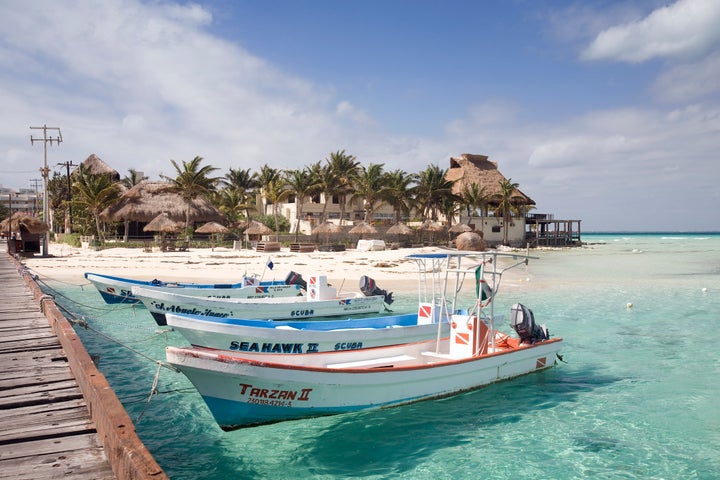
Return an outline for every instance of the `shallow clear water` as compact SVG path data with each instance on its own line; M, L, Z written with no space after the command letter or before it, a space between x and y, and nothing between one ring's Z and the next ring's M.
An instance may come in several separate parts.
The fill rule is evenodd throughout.
M163 368L159 370L158 395L147 401L166 344L185 345L178 333L157 328L145 309L109 308L91 286L78 287L40 278L59 295L57 301L87 321L89 329L78 328L83 340L134 420L140 437L172 479L316 478L407 479L549 478L720 479L720 356L716 339L720 321L720 234L650 235L584 235L588 248L531 252L540 258L524 268L520 281L506 283L496 301L497 312L508 312L511 304L521 302L533 309L537 322L546 323L552 335L564 337L563 362L555 368L451 398L385 410L289 422L229 432L220 431L193 386L182 375ZM415 310L415 294L399 297L394 310Z

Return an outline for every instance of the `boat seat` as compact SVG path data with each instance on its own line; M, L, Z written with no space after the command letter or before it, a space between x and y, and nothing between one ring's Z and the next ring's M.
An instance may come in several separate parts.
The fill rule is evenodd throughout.
M389 368L397 366L400 362L406 364L415 362L417 358L407 355L398 355L400 356L387 357L357 361L339 363L326 365L327 368L345 369L362 368Z

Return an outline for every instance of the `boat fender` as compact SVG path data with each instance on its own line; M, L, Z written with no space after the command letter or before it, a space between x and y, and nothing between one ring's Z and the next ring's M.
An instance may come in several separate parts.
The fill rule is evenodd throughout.
M360 277L359 286L362 293L366 296L371 296L380 295L384 296L384 302L389 305L393 303L394 299L392 297L393 293L386 290L381 289L375 284L375 280L367 276L364 275Z

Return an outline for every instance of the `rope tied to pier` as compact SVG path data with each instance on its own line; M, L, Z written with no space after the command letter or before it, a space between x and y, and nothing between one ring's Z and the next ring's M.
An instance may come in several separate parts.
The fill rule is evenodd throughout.
M139 415L133 423L138 423L145 413L153 397L159 394L157 387L158 386L161 369L164 366L161 364L165 362L157 361L157 368L151 388L150 392L143 408Z
M40 311L45 314L46 305L45 304L47 301L54 302L55 298L51 295L45 294L38 299L39 303Z

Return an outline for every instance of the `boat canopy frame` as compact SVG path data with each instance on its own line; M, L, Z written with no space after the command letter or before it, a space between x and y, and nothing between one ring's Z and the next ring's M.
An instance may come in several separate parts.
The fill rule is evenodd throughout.
M416 262L418 269L418 279L419 283L418 294L421 303L431 297L434 308L440 308L440 317L450 319L453 314L463 313L471 316L475 315L480 319L488 322L489 332L495 332L495 324L494 300L499 290L503 274L507 271L529 263L529 259L539 259L531 256L527 253L487 251L483 252L471 252L449 251L448 252L411 254L405 257ZM459 307L459 296L468 274L474 276L476 281L475 297L472 305L465 309ZM440 348L441 326L439 321L436 349ZM495 349L495 335L489 335L490 348ZM498 259L510 259L510 263L502 266L498 264ZM489 289L481 289L481 282L485 283ZM477 345L482 344L483 339L477 338ZM475 331L479 338L481 328Z

